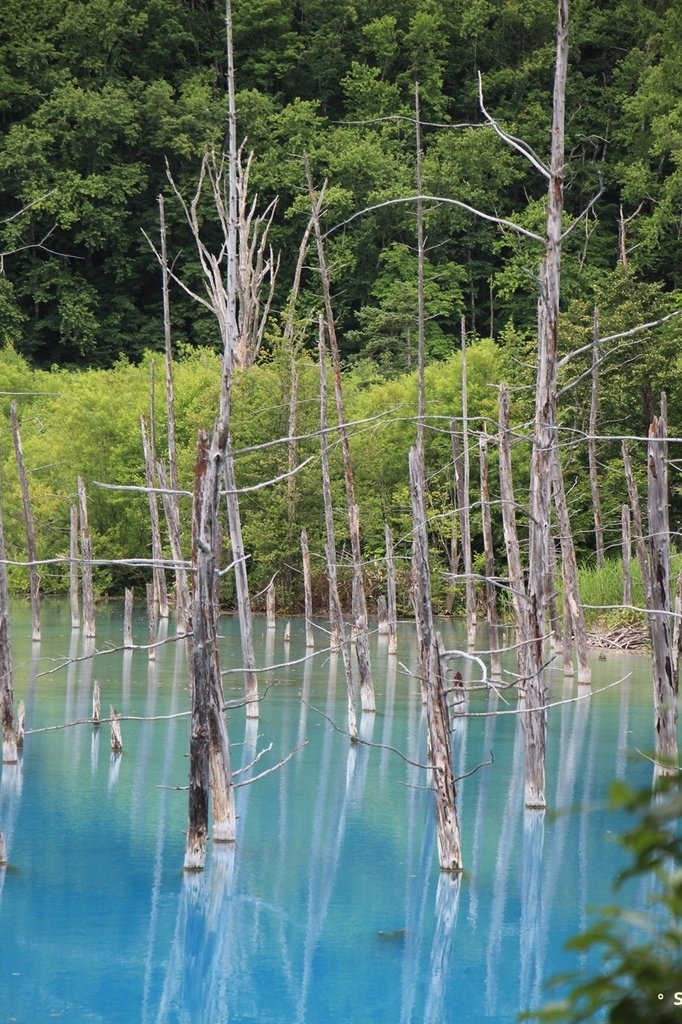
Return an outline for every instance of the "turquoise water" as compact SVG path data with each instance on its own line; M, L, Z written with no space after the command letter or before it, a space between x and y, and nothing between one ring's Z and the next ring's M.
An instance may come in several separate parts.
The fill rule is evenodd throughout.
M453 758L459 775L494 755L494 764L461 781L458 792L466 873L461 880L439 874L431 802L424 772L385 747L389 744L417 763L425 762L425 728L418 687L413 626L402 625L398 658L388 658L382 639L374 639L373 658L378 714L362 723L362 736L384 748L351 747L319 712L345 725L345 689L341 662L324 654L294 668L272 670L257 727L235 709L228 720L235 770L272 743L257 765L234 781L265 770L305 740L307 744L283 769L237 791L238 841L235 848L210 847L204 874L182 875L187 792L188 719L122 723L124 754L111 756L108 729L85 726L28 735L19 767L3 766L0 784L0 827L7 839L10 867L0 874L0 1022L173 1022L285 1024L454 1024L458 1022L507 1022L541 1001L543 979L565 968L590 966L561 950L566 939L589 922L589 909L611 900L611 882L623 860L613 836L625 822L604 807L608 784L616 776L647 786L651 768L634 750L651 748L652 722L649 667L646 659L623 655L593 662L595 689L630 673L630 679L585 701L557 706L549 717L548 798L552 814L523 813L523 749L517 717L482 715L507 705L483 695L470 698L469 710L482 716L455 721ZM90 716L93 680L101 684L103 715L113 703L123 714L152 716L182 712L188 707L183 643L167 643L150 666L145 651L107 653L63 667L66 660L86 653L81 635L71 633L68 607L56 602L43 608L43 642L32 650L28 608L16 606L12 617L16 700L26 700L28 730ZM257 619L258 658L269 665L304 656L302 627L294 621L290 650ZM113 605L99 611L97 651L121 644L120 607ZM240 664L237 624L221 619L223 669ZM576 693L560 672L551 675L553 700ZM241 694L240 676L225 676L227 699ZM445 647L455 648L463 636L444 622ZM145 625L136 622L136 641L144 643Z

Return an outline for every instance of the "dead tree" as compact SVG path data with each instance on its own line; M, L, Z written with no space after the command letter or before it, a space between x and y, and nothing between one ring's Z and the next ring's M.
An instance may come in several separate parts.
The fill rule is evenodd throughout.
M123 643L125 649L131 649L133 646L132 621L134 593L133 588L125 588L124 599Z
M188 625L190 599L185 569L182 564L183 558L179 511L178 501L173 501L169 491L167 477L163 465L159 462L156 467L161 488L165 515L168 531L168 537L175 568L175 579L177 630L179 634L187 633Z
M621 508L622 540L621 549L622 553L623 575L623 605L628 606L632 604L631 546L632 548L631 532L630 505L624 503Z
M458 421L454 418L450 420L450 437L454 477L453 494L453 517L451 533L450 570L454 578L459 573L460 555L458 538L461 542L462 532L462 511L465 501L464 480L461 442ZM448 613L452 612L455 600L455 592L453 588L449 594L446 609Z
M120 714L114 707L110 705L110 740L112 753L119 754L123 751L122 737L120 723Z
M389 631L388 622L388 618L387 603L385 595L381 594L377 600L377 632L379 636L387 636Z
M466 580L465 592L466 598L466 626L468 647L473 647L475 643L476 617L476 604L472 557L470 513L470 459L469 448L466 343L466 329L464 317L461 319L461 376L462 398L462 440L463 466L462 503L460 507L461 536Z
M41 640L40 607L40 577L37 564L37 555L33 517L29 488L19 428L16 403L12 402L10 410L13 440L21 489L27 544L27 551L29 566L30 595L32 614L32 640L36 642Z
M96 679L93 684L92 705L92 721L94 726L98 728L101 723L101 688L99 683Z
M156 650L155 646L157 638L157 606L155 598L155 588L153 583L146 583L146 602L148 626L148 655L149 661L156 661Z
M486 597L489 639L489 646L491 650L491 679L495 681L501 680L501 662L499 621L495 580L494 552L490 502L489 471L489 438L485 430L481 434L479 440L480 466L480 482L483 536L486 568Z
M385 523L386 568L387 572L387 608L388 630L388 654L397 654L397 608L393 540L392 532L389 525Z
M420 671L426 695L427 717L430 761L432 765L436 813L436 825L439 863L442 870L456 872L463 869L459 826L456 803L456 787L451 758L450 727L445 690L432 612L426 517L424 501L425 487L423 468L417 449L412 448L409 458L410 490L414 533L416 584L415 607L422 639Z
M651 609L653 600L651 572L649 560L645 542L641 508L637 489L628 448L623 440L622 445L622 452L626 484L628 492L636 552L642 578L646 607Z
M9 597L2 511L0 506L0 699L2 722L2 763L16 763L18 759L15 724L11 645L9 614Z
M306 159L306 175L313 220L324 303L327 336L329 341L344 469L344 478L348 511L353 569L353 617L360 682L361 703L363 712L374 712L376 707L375 698L371 675L371 666L367 631L368 621L361 548L359 510L355 498L355 486L350 448L341 378L341 363L331 299L331 285L322 235L320 220L324 191L324 186L319 196L315 196L309 164Z
M72 629L78 629L80 625L79 594L78 555L78 508L74 505L70 505L70 557L69 568L71 625Z
M596 306L594 311L592 357L591 396L589 424L588 453L591 492L595 530L596 562L598 568L604 567L604 533L601 506L596 448L596 440L598 409L598 392L599 366L601 357L600 344L600 325L599 310Z
M148 494L152 542L151 548L153 560L156 564L152 568L154 599L160 617L166 619L169 615L166 579L163 564L163 554L156 490L156 461L153 443L147 433L147 426L145 417L141 416L140 420L141 434L145 466L145 475Z
M322 483L325 517L326 541L325 551L328 571L330 603L330 621L333 646L341 646L346 684L348 731L352 742L356 742L358 737L355 693L350 656L348 650L338 588L336 561L336 546L329 459L329 445L327 427L327 377L323 319L320 316L319 327L320 414L320 442Z
M302 570L303 574L306 649L311 650L315 645L313 623L312 584L311 573L310 554L306 529L304 528L301 533Z
M673 643L670 613L671 609L669 507L665 419L661 416L653 420L649 432L648 461L648 510L651 570L651 602L649 615L653 662L653 685L656 744L656 775L677 774L679 770L677 736L679 679L675 667L677 658Z
M590 685L591 679L591 670L589 661L583 610L580 601L578 582L577 563L560 461L558 445L554 449L552 464L552 484L559 531L559 536L562 555L562 567L564 582L564 600L569 606L578 665L578 684Z
M273 631L276 627L276 600L274 579L274 575L270 581L266 590L266 620L268 629Z
M82 478L78 476L78 491L79 503L82 591L84 626L84 636L89 637L95 637L96 633L95 608L92 567L92 549L90 532L88 523L87 498L85 484Z

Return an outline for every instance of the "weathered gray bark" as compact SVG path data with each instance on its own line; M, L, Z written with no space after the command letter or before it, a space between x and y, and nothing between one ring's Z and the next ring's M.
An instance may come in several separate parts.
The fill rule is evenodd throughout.
M480 483L482 514L482 526L486 572L486 600L491 664L490 673L492 681L501 681L501 670L500 636L495 577L494 552L490 500L489 473L489 438L485 430L481 434L479 440L480 466Z
M123 645L125 649L131 649L133 646L132 621L133 610L134 592L132 588L125 588L124 601L123 639Z
M345 404L342 390L340 354L336 334L331 298L331 287L320 223L320 215L323 192L319 197L315 197L309 163L306 167L307 181L316 240L325 311L327 337L329 341L334 383L335 396L344 468L344 479L347 501L353 569L353 619L359 674L362 711L370 713L376 710L374 690L372 682L368 635L368 621L361 548L359 511L356 503L352 462L348 432L346 426Z
M562 664L564 677L569 678L573 677L575 673L573 660L574 630L570 607L565 595L566 591L566 584L563 566L562 563L563 595L563 636L562 651L563 659Z
M511 455L511 435L509 417L509 392L506 384L502 383L499 388L498 401L498 413L500 428L498 440L499 446L499 469L502 518L514 618L518 648L519 685L524 692L529 671L529 622L526 589L521 560L516 518L516 506L514 494Z
M347 710L348 730L352 742L356 742L358 737L356 703L351 661L345 636L345 631L338 589L336 562L336 547L329 461L329 445L327 431L327 394L326 361L323 320L320 316L319 329L320 412L320 439L321 461L326 537L325 553L328 567L330 603L330 618L332 645L341 648L343 658L347 697Z
M177 632L182 635L187 632L188 624L190 599L186 571L182 564L183 558L178 501L172 499L172 495L167 493L168 481L163 465L159 462L156 467L160 485L163 490L163 503L168 532L169 542L174 563L177 628Z
M112 753L122 753L123 748L121 729L119 720L120 716L118 711L114 707L110 705L110 727L111 747Z
M460 562L460 545L462 530L462 509L464 505L464 480L460 434L458 421L453 418L450 422L450 435L452 460L454 475L453 498L453 518L451 527L450 570L453 575L453 582L446 606L446 610L450 615L454 606L456 595L456 584L454 578L459 574Z
M461 322L461 377L462 401L463 502L460 508L461 526L461 539L466 579L466 626L468 647L472 648L475 644L476 618L476 603L472 556L470 513L470 460L469 447L466 342L466 329L464 316Z
M96 633L95 608L93 584L92 563L92 549L87 510L87 500L85 484L82 478L78 476L78 486L80 529L82 596L84 624L84 636L89 637L95 637Z
M631 533L630 506L624 503L621 508L622 538L621 548L622 552L623 574L623 605L628 606L632 604L632 584L631 561L631 550L632 546Z
M385 595L380 595L377 600L377 631L379 636L387 636L389 631L388 622L387 602Z
M29 488L19 428L16 403L12 402L10 409L12 432L22 497L27 545L27 552L29 567L30 596L32 613L32 640L36 642L41 640L40 607L40 577L37 564L37 555L33 517Z
M93 684L92 705L92 717L93 725L98 726L101 724L101 688L99 683L96 679Z
M6 843L4 835L0 830L0 867L5 867L8 863L8 859Z
M74 505L70 505L70 600L71 622L72 629L78 629L80 625L79 595L78 546L78 508Z
M546 722L543 651L544 620L546 604L546 567L549 551L553 453L555 442L557 358L558 344L563 197L565 98L568 58L568 0L558 0L555 67L545 255L540 272L541 296L538 305L538 357L529 503L529 567L528 586L530 635L533 641L530 647L531 670L526 693L526 713L523 717L525 732L525 807L542 809L546 806L545 784Z
M600 350L600 325L599 308L595 307L593 324L591 398L589 424L588 455L595 534L596 564L600 568L604 566L604 533L601 506L596 447L596 440L598 409L598 393Z
M25 721L26 713L24 700L22 699L18 703L15 721L15 731L17 748L20 749L24 747L25 725Z
M429 755L433 770L433 780L436 810L436 823L439 863L442 870L457 872L463 870L460 833L456 803L456 787L451 758L450 727L445 690L432 613L426 518L424 500L425 488L424 471L417 448L412 448L409 458L410 492L412 509L415 555L414 560L416 579L415 607L422 639L421 652L421 672L426 692Z
M285 644L289 644L291 640L291 623L289 619L286 623L283 635L283 640Z
M224 476L227 490L226 499L229 528L234 566L242 654L245 671L246 709L246 717L259 718L259 704L258 685L253 638L253 630L248 581L239 505L235 479L231 437L226 431L226 438L224 456Z
M143 415L140 419L141 434L145 466L146 485L150 489L148 495L152 544L151 542L152 557L155 563L152 569L154 600L158 609L158 613L161 618L168 618L169 614L167 587L165 573L162 563L163 555L157 499L157 495L152 489L156 487L156 462L154 449L147 432L146 420Z
M547 583L548 596L547 601L550 634L549 644L550 650L553 654L561 647L562 639L562 632L558 612L557 589L557 565L555 541L554 536L550 535Z
M275 593L274 576L270 581L266 590L266 620L267 628L274 630L276 627L276 597Z
M655 417L649 429L648 463L648 514L650 541L651 579L650 629L652 642L653 676L656 746L656 775L663 776L679 773L677 736L679 679L675 670L676 656L673 648L670 609L670 565L669 504L666 453L666 424L664 419Z
M9 601L3 521L0 496L0 711L2 718L2 763L14 763L18 761L14 709L14 701L9 613Z
M157 624L157 606L155 598L155 588L153 583L146 583L146 603L148 626L148 655L149 661L156 661Z
M397 608L393 541L392 532L389 525L385 522L385 534L387 581L387 608L388 630L388 654L397 654Z
M648 609L652 606L652 585L650 565L644 535L641 507L633 472L629 451L624 441L622 442L622 450L625 478L628 492L632 522L632 531L634 536L636 553L641 572L646 605Z
M312 586L310 556L307 533L305 527L301 533L302 570L303 574L305 627L306 649L313 649L315 645L313 623Z
M589 660L583 611L579 593L577 563L561 467L558 447L555 447L552 468L552 482L562 556L562 564L564 579L564 599L569 605L578 665L578 683L588 685L591 681L591 670Z

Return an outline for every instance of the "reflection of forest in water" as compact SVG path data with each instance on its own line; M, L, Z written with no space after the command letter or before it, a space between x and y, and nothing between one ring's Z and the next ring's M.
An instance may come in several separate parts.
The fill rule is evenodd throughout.
M383 637L374 640L373 663L379 713L361 719L361 738L383 747L353 746L323 716L345 726L345 688L340 657L322 653L298 666L276 670L258 721L245 719L243 708L229 714L234 770L247 765L272 742L272 749L238 781L269 767L304 740L309 742L283 769L237 791L237 847L211 845L205 873L184 876L181 870L186 803L188 719L123 722L124 755L110 754L108 730L84 726L27 737L23 762L2 768L0 825L7 839L11 869L0 878L0 922L5 938L0 1004L19 1019L32 1020L52 1014L86 1021L358 1021L387 1022L513 1021L518 1010L538 1004L544 978L575 963L561 952L564 941L587 923L587 908L606 902L620 856L607 836L622 823L603 808L608 782L615 776L648 782L648 767L627 754L652 744L648 664L632 657L594 665L596 689L632 670L638 676L585 702L560 704L549 713L548 814L523 810L523 745L517 716L484 714L514 709L494 694L469 697L469 717L453 718L453 756L458 776L494 755L495 763L462 780L458 789L466 873L460 878L438 873L431 792L427 789L425 734L412 625L403 625L398 657L388 657ZM184 644L172 641L150 665L143 651L119 652L58 666L85 653L79 634L68 634L58 604L45 615L42 645L34 650L15 638L15 690L27 703L27 729L89 716L93 680L101 684L103 710L113 704L125 715L172 715L187 708ZM222 619L224 669L239 665L238 625ZM98 624L97 650L119 642L121 626L113 606ZM258 658L264 665L283 662L282 637L262 630ZM559 671L553 677L553 701L575 694ZM302 626L294 622L290 658L305 654ZM227 700L241 693L240 676L225 676ZM450 623L442 625L446 646L456 647L457 635ZM17 638L28 612L21 607L12 621ZM479 670L463 662L465 681Z

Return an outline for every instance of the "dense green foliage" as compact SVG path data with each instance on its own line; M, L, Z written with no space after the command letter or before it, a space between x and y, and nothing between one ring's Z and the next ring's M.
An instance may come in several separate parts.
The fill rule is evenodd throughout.
M6 254L0 282L0 338L40 364L111 366L122 355L135 362L161 342L158 269L140 230L156 234L157 194L167 191L165 160L179 182L190 188L205 148L221 142L225 129L223 5L183 0L46 0L37 5L5 0L0 33L0 242ZM483 126L477 99L477 71L483 74L486 104L502 124L547 156L553 62L554 4L505 0L421 0L409 5L393 0L233 0L239 132L256 152L251 184L263 203L279 195L273 241L283 254L276 307L283 308L306 215L301 154L309 150L315 179L329 178L328 224L337 223L370 204L414 193L413 86L420 81L423 118L447 127L424 127L426 192L466 201L486 211L540 226L545 182L532 167ZM573 0L568 105L567 219L583 210L602 176L605 189L595 209L565 247L564 302L580 327L594 302L613 296L620 207L625 218L639 211L628 225L634 312L648 319L682 283L679 247L682 28L679 4L639 0ZM537 250L452 206L436 206L427 214L429 347L435 357L452 351L461 313L470 331L505 339L511 331L533 335ZM341 340L347 359L368 356L390 374L409 367L414 357L414 214L409 206L388 206L359 218L329 238ZM215 342L215 325L178 293L172 312L177 339L211 347ZM177 207L169 206L171 249L191 281L196 273ZM315 276L305 281L307 308L319 303ZM6 221L26 204L35 204L20 217Z
M618 890L629 880L636 879L645 886L651 904L647 915L631 910L619 900L619 904L606 907L587 930L570 941L569 948L580 954L587 950L599 950L603 969L588 977L581 971L556 979L555 984L570 985L568 995L546 1005L541 1011L523 1016L525 1020L562 1022L566 1024L585 1024L593 1020L607 1021L611 1024L673 1024L678 1021L682 999L681 985L682 949L682 840L679 831L682 797L679 776L668 780L652 798L651 792L634 792L622 782L612 784L611 805L636 815L636 821L619 839L629 856L629 864L615 884Z

